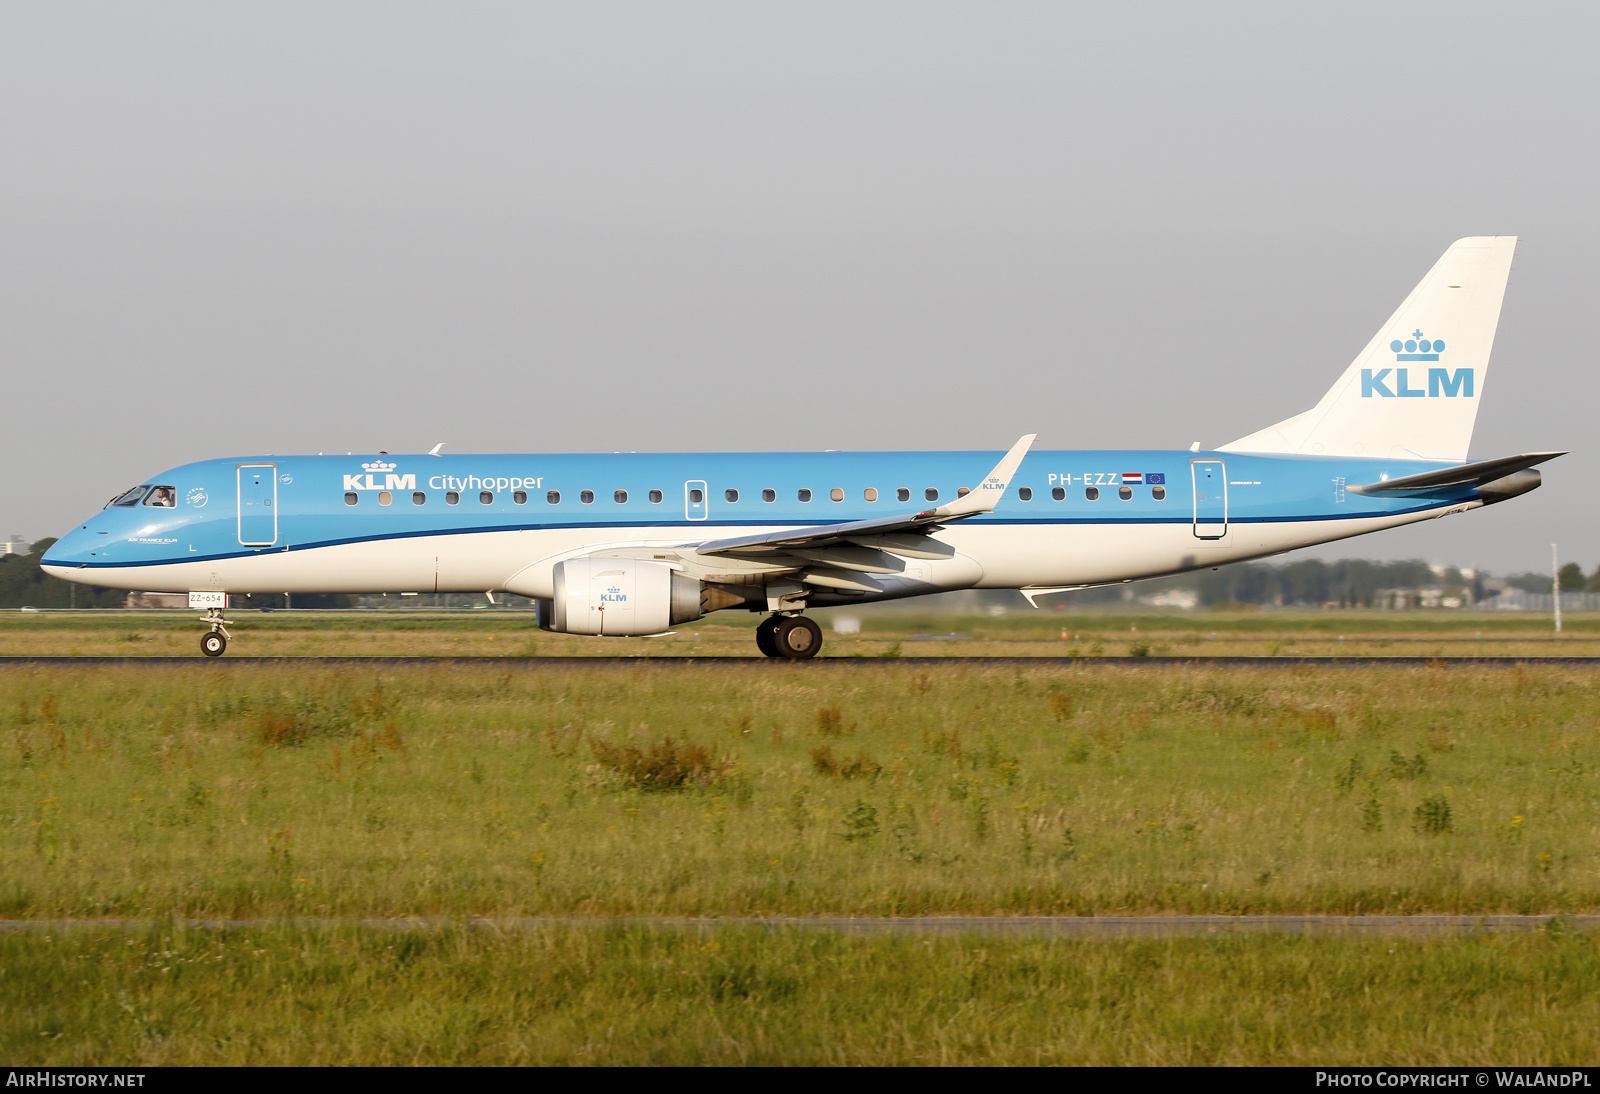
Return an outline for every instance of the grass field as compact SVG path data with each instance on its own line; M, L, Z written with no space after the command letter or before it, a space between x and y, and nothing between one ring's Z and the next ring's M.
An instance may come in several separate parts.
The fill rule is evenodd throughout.
M755 665L735 667L636 664L596 668L454 666L383 669L267 666L219 671L17 667L0 673L0 710L11 724L0 771L8 838L0 849L0 914L9 916L588 915L1582 912L1600 911L1600 677L1592 670L1075 668L1070 664L1022 669Z
M713 932L567 927L499 935L475 932L306 931L99 933L0 935L0 1052L12 1065L82 1064L964 1064L1589 1065L1600 1053L1600 946L1587 936L1462 937L1429 941L1267 938L1091 942L843 937L806 931L724 927Z
M1584 934L1406 940L1268 937L1172 940L843 937L799 930L554 927L508 933L292 928L290 918L1175 913L1592 913L1600 911L1600 674L1588 669L1085 667L1070 660L1030 666L667 665L213 666L9 666L0 672L0 918L256 918L266 925L249 932L95 930L0 934L0 1043L16 1063L348 1062L727 1062L1570 1063L1594 1059L1600 939Z
M1064 657L1109 655L1204 656L1468 655L1523 656L1600 655L1600 614L1568 615L1562 636L1555 635L1549 618L1526 613L1319 611L1089 613L1018 610L997 616L948 615L904 605L862 611L833 610L813 613L825 629L822 657L941 656L990 655ZM228 656L362 655L551 657L570 656L756 656L752 632L761 615L723 612L654 639L593 638L540 632L529 611L464 611L270 612L230 609L235 637ZM200 625L197 612L0 612L0 656L199 656ZM860 633L831 633L841 617L860 626Z

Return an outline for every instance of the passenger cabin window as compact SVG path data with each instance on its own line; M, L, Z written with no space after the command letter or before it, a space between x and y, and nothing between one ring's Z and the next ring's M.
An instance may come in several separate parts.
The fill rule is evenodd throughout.
M393 498L392 492L385 490L379 492L378 499L380 506L386 506L392 504Z
M907 488L897 488L896 493L897 500L901 502L908 502L910 499L910 490Z
M774 502L776 497L775 489L763 489L761 494L763 502L770 503Z
M1166 491L1164 486L1156 486L1152 488L1152 495L1153 499L1158 501L1165 500L1166 496Z
M460 498L459 492L455 491L447 491L445 497L447 504L452 506L459 504Z
M547 503L552 505L559 504L561 497L560 492L556 490L551 490L547 492Z
M512 498L515 505L526 505L528 498L528 494L524 491L518 490L513 493Z
M812 499L812 491L807 488L800 488L797 493L798 500L803 503L809 503Z
M580 492L580 501L584 504L592 504L595 496L592 490L584 490Z
M136 487L113 499L107 506L130 507L136 506L143 497L145 493L152 488L147 484Z
M1085 488L1085 498L1090 501L1095 501L1099 499L1099 491L1097 487L1091 487L1093 486Z
M1028 487L1020 487L1018 491L1018 498L1022 501L1027 502L1032 500L1032 490Z
M481 491L479 497L480 503L486 505L492 504L495 495L490 491Z
M614 502L618 504L625 504L628 499L628 491L619 489L614 492Z
M844 492L842 488L835 487L830 492L830 497L833 502L841 502L844 498Z
M959 487L957 490L957 498L966 496L970 493L970 489L965 487Z
M730 488L725 490L725 500L730 503L735 503L739 501L739 490Z
M1120 499L1126 501L1132 499L1132 491L1130 487L1126 486L1119 487L1118 495Z
M358 504L359 496L356 492L345 492L344 497L345 505L354 506Z
M147 506L173 508L176 504L176 494L175 487L168 485L158 485L153 488L143 502Z
M1065 497L1065 490L1061 487L1054 487L1051 492L1053 500L1058 501L1063 501Z
M864 500L868 502L876 502L878 499L878 491L874 488L869 487L864 490Z
M412 494L412 500L415 505L424 505L426 502L426 493L419 491Z
M939 491L935 488L927 488L924 492L926 501L937 501L939 497Z
M658 489L651 489L648 494L649 500L652 504L660 504L663 500L663 492Z

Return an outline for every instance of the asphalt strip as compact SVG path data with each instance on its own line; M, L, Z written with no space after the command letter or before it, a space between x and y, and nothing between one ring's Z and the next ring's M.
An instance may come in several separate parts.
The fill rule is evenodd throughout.
M1361 936L1366 935L1432 937L1485 933L1514 934L1600 930L1600 915L1370 916L1305 915L1217 916L959 917L839 918L817 917L725 918L604 918L592 917L452 918L155 919L0 920L0 932L135 931L176 930L236 932L269 929L439 931L451 929L496 933L572 928L713 932L726 927L824 931L852 935L961 936L967 935L1060 938L1197 937L1236 935Z
M475 666L505 668L546 669L648 665L736 667L761 666L805 668L847 666L857 669L962 665L1042 668L1111 666L1126 667L1211 667L1285 669L1315 667L1515 667L1520 665L1600 668L1600 656L1539 656L1517 657L1473 656L1436 657L1416 656L1256 656L1174 657L1170 656L1032 657L981 656L921 657L820 657L812 661L796 662L755 657L710 656L620 657L545 657L313 656L266 657L142 656L0 656L0 668L48 666L198 666L225 671L229 666L313 665L382 667L391 666Z

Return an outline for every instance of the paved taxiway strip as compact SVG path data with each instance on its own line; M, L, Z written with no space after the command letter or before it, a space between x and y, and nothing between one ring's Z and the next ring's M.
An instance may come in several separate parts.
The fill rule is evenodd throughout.
M1235 667L1268 668L1388 666L1393 667L1512 667L1520 665L1600 668L1600 656L1539 656L1517 657L1475 656L1195 656L1010 657L1006 656L896 657L822 657L806 662L735 656L586 657L324 656L249 657L157 656L0 656L0 666L201 666L218 669L267 665L394 666L430 665L541 668L613 667L642 664L734 666L766 665L799 667L838 666L881 668L897 665L932 666L948 665L1005 666L1043 668L1107 665L1143 667Z
M320 930L352 928L406 931L459 928L473 931L506 932L571 927L711 931L726 927L758 927L777 930L822 930L846 934L985 935L1061 938L1161 937L1284 934L1308 936L1355 935L1444 936L1467 933L1516 933L1600 930L1600 916L1491 915L1479 916L1437 915L1390 916L1286 915L1242 916L1167 916L1000 917L911 917L889 918L837 917L708 918L642 917L616 918L563 917L481 918L312 918L298 919L0 920L0 933L97 930L140 931L162 930L237 931L288 928Z

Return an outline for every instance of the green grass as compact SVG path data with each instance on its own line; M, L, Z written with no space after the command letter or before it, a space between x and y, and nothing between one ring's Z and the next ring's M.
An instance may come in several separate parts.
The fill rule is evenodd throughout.
M1393 612L1091 613L1018 610L1000 616L942 615L911 604L814 613L826 632L843 616L856 620L860 633L826 635L821 657L940 656L1017 656L1055 658L1143 653L1154 656L1455 655L1535 656L1600 655L1600 615L1570 617L1563 635L1553 635L1548 618L1528 613ZM539 632L532 613L524 610L270 612L229 609L235 624L228 656L423 656L549 658L568 656L677 657L756 656L752 631L761 615L724 611L660 637L639 639L586 637ZM0 661L15 656L198 656L202 627L192 612L0 612ZM918 637L954 635L958 640L922 641Z
M307 916L1244 913L1590 913L1600 910L1600 674L1585 669L1246 670L960 666L668 666L643 663L604 668L462 666L370 668L204 666L181 669L43 667L0 671L0 915L12 917L274 917ZM670 780L647 777L662 755L678 766Z
M0 933L0 1047L15 1064L764 1063L1578 1064L1600 1051L1600 938L1570 933L1420 939L1280 936L1067 940L843 935L793 928L675 929L572 924L512 930L295 928L290 918L1168 913L1592 913L1600 909L1600 673L1577 669L1254 669L780 664L567 666L548 663L431 666L6 667L0 678L0 917L89 921L71 929ZM262 919L246 931L120 930L92 920L176 917Z
M0 935L0 1052L12 1066L238 1064L963 1064L1588 1065L1600 1054L1600 940L1580 935L1472 936L1430 940L1265 937L1120 941L852 937L793 929L723 928L710 932L564 926L509 933L273 928L247 932L166 931L135 935L92 931Z

